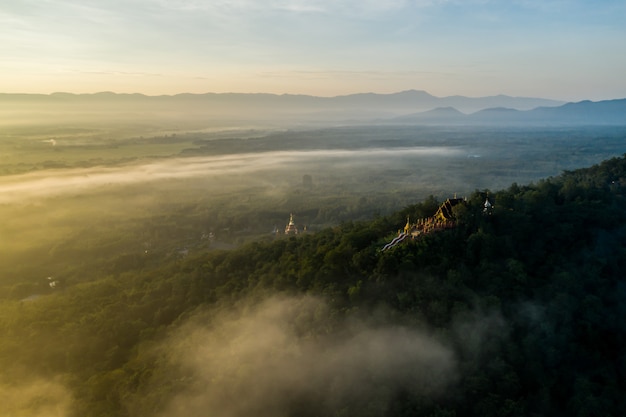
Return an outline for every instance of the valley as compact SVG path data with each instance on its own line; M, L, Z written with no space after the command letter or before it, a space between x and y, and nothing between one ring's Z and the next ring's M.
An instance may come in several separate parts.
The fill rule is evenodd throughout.
M570 415L584 403L608 416L625 405L617 396L625 367L618 351L626 336L620 320L623 291L624 211L626 127L621 125L555 126L462 125L376 122L347 125L332 122L279 125L237 120L237 125L183 124L155 124L153 116L136 125L104 114L83 123L51 122L5 126L0 143L0 282L0 366L0 415L119 417L201 416L209 409L243 417L265 410L273 415L452 416L546 415ZM464 201L440 215L444 201ZM484 202L494 203L486 215Z
M173 256L183 250L228 247L257 239L270 240L272 230L283 228L293 212L299 225L313 232L348 221L358 221L388 214L433 195L442 200L457 194L464 197L475 190L498 190L513 183L526 184L626 153L625 129L618 127L570 128L502 128L402 126L373 126L365 127L339 127L311 130L196 132L145 138L121 138L106 140L83 134L58 133L54 137L25 134L2 142L3 161L0 182L0 211L3 218L12 220L2 225L2 274L3 298L27 297L50 276L62 276L67 284L85 280L84 268L90 269L93 278L111 273L110 257L136 257L146 253ZM213 244L202 237L212 235Z

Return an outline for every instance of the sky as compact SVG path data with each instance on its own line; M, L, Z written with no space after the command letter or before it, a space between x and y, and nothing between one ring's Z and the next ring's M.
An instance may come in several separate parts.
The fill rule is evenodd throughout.
M2 0L0 10L0 93L100 92L139 93L150 95L217 92L296 94L332 96L363 92L390 93L412 89L423 90L437 96L462 95L475 97L501 94L572 101L625 98L626 90L626 0L352 0Z

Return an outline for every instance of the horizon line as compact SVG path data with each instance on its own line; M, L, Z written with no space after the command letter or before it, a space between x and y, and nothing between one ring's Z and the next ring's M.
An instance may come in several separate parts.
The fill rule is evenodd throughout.
M357 92L345 94L331 95L317 95L301 93L283 93L261 92L237 92L233 91L219 92L210 91L202 92L182 92L170 94L149 94L138 92L118 92L107 90L88 92L54 91L49 93L31 92L0 92L0 95L50 96L57 95L89 96L110 94L108 95L129 95L149 97L174 97L184 95L202 96L203 95L250 95L263 96L261 95L283 97L288 96L301 97L324 98L330 99L363 95L384 96L390 96L411 93L425 94L433 98L469 98L474 99L495 98L502 97L518 99L537 99L564 103L573 103L583 101L603 101L617 99L619 98L596 100L584 99L576 101L567 100L535 96L530 96L510 95L502 93L489 95L467 95L457 94L440 96L434 95L425 90L413 89L408 89L389 93L369 91Z

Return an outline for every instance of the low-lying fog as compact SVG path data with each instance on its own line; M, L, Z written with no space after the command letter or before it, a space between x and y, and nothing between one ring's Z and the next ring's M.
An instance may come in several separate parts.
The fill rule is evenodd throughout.
M166 158L145 158L117 165L35 170L24 174L0 176L0 216L11 221L0 223L0 234L4 237L0 243L0 282L26 276L35 281L38 276L57 275L59 268L50 268L49 263L69 267L80 259L110 256L122 253L189 244L212 232L232 244L235 236L269 233L275 227L282 227L291 212L295 212L299 222L320 227L346 220L366 217L375 210L386 211L391 207L400 207L447 188L452 193L460 188L452 186L453 176L448 174L444 180L437 181L437 167L455 164L468 158L456 147L411 147L402 148L293 150ZM305 185L303 177L309 177L311 181ZM457 176L456 183L460 185L463 180ZM27 260L38 258L34 264ZM301 214L308 210L308 218Z
M142 414L158 401L164 404L157 417L191 417L211 415L233 417L256 416L325 415L337 410L351 410L362 415L383 415L388 412L399 391L414 397L434 399L451 389L464 370L457 365L459 352L452 348L451 342L455 337L466 341L461 354L474 356L479 364L486 346L506 336L508 326L497 313L479 313L456 319L447 338L438 337L426 327L402 325L411 318L394 316L381 308L337 317L324 299L310 296L274 296L259 300L244 299L225 309L198 312L182 324L153 353L161 367L155 371L145 393L129 401L128 408L133 414L154 417L150 413ZM154 395L164 383L178 387L171 396L156 399Z
M195 239L192 235L228 230L231 243L235 232L254 235L282 227L290 213L295 213L300 223L320 228L342 221L371 218L375 213L389 213L433 195L442 200L453 195L466 195L477 189L502 189L514 182L523 184L558 174L564 170L587 166L626 152L622 130L609 128L588 130L516 129L511 130L372 126L367 127L256 133L250 131L194 134L108 142L91 137L55 140L56 146L46 137L8 139L0 144L9 156L0 179L0 216L11 220L0 225L1 242L0 263L10 272L9 264L21 271L23 267L15 267L16 254L36 248L49 255L60 245L87 246L96 250L104 236L110 241L128 241L116 249L126 251L139 242L150 247L157 229L169 228L177 232L158 233L162 242L177 233Z
M219 180L215 187L220 191L227 192L231 186L236 187L244 181L254 183L266 178L278 180L283 175L287 178L292 177L294 172L309 173L323 176L332 172L338 175L343 171L350 172L371 168L380 169L406 168L409 158L415 167L436 164L439 159L443 167L445 159L458 158L464 155L460 149L445 147L415 147L405 148L341 150L283 151L199 157L175 158L125 166L48 170L26 174L0 177L0 203L24 203L33 198L59 196L66 194L101 192L103 186L117 186L174 179L205 178Z

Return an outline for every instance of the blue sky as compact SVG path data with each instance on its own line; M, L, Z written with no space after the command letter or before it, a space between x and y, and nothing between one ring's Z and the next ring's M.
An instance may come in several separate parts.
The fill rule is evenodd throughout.
M480 96L501 94L570 100L624 98L626 89L626 0L465 0L68 0L4 0L0 6L0 92L50 93L55 91L82 92L112 91L155 95L188 92L254 92L308 94L330 96L362 92L388 93L411 89L425 90L437 96L455 95Z

